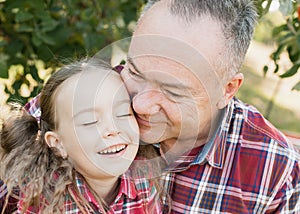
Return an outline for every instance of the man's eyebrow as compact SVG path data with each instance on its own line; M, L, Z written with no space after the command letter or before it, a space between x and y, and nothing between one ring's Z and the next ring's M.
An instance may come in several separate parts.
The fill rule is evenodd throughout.
M132 58L128 56L127 58L127 62L134 68L135 72L138 72L136 73L141 74L141 72L140 71L134 63Z
M161 84L162 87L174 88L179 89L194 89L181 83L173 83L161 82L157 81ZM142 74L135 64L134 63L132 58L128 56L127 55L127 60L128 64L129 64L134 68L135 72L139 74L139 75L143 75Z
M185 85L181 83L169 83L163 82L161 83L162 87L170 88L183 89L191 89L190 87Z

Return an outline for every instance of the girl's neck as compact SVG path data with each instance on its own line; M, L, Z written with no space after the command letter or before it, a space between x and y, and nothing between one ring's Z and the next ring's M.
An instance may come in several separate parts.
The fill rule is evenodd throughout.
M115 199L119 191L120 183L120 181L118 177L114 177L112 178L108 178L104 180L102 179L94 179L86 178L86 180L89 185L97 195L98 197L103 199L107 205L110 205Z

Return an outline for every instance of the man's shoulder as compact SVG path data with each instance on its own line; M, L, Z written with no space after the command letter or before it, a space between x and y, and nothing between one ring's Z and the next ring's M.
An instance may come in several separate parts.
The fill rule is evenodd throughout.
M288 148L292 147L288 141L285 135L263 116L262 113L253 106L245 103L235 98L234 104L235 111L238 115L239 113L243 119L242 122L242 126L241 135L244 143L251 143L258 142L266 144L273 142L284 148Z

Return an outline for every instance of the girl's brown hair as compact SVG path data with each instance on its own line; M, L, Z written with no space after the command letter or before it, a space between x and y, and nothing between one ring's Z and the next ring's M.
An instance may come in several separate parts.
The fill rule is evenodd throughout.
M3 123L0 137L1 149L0 159L1 163L0 175L7 187L8 192L6 202L2 210L4 214L9 196L18 197L22 198L23 213L27 210L29 206L37 206L44 213L59 213L63 212L64 195L68 190L70 195L76 195L79 197L73 197L77 205L83 213L87 213L91 212L91 208L88 203L74 188L71 190L70 186L76 186L75 181L75 170L69 161L57 155L57 151L46 144L44 137L47 131L54 131L57 127L57 118L55 118L55 93L60 85L71 77L82 72L92 67L111 69L111 67L101 61L87 61L87 59L76 62L63 67L51 76L40 93L39 102L41 110L41 117L39 122L35 118L24 111L20 111L19 114L13 116ZM19 195L14 195L14 190L17 186L19 190ZM103 200L98 201L103 204Z

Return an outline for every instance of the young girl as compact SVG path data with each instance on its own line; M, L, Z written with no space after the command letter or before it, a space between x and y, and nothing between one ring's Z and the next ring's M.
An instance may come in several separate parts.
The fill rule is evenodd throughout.
M18 186L20 199L18 206L18 213L161 213L156 188L144 178L130 180L129 172L125 173L134 159L138 149L139 137L139 132L137 123L131 109L129 96L119 75L109 67L98 61L94 60L75 63L64 67L52 75L44 87L39 98L41 116L39 124L34 117L24 112L17 116L6 121L3 125L1 135L1 178L7 186L9 197L13 194L14 188ZM2 213L6 212L4 206Z

